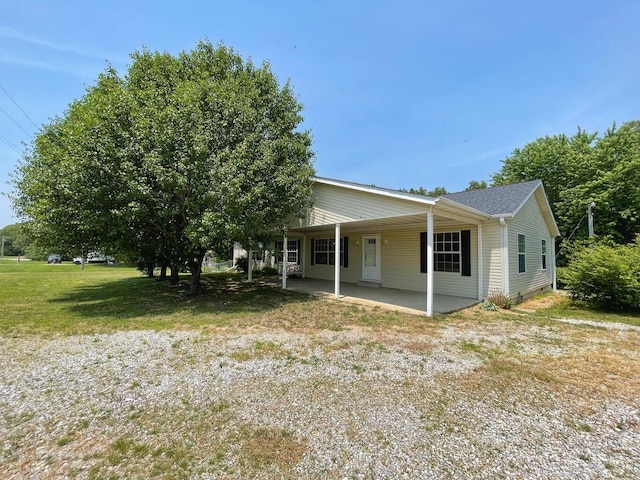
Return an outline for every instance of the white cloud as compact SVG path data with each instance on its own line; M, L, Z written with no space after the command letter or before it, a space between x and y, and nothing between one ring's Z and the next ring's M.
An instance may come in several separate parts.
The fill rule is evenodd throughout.
M26 34L12 28L0 25L0 37L16 40L35 46L43 47L47 49L59 52L70 53L74 55L105 60L109 59L114 62L123 59L114 59L109 52L103 51L99 49L85 46L72 46L58 43Z
M70 65L66 65L59 63L50 63L45 61L29 59L22 57L17 57L0 53L0 63L18 65L45 70L50 71L72 74L82 78L92 78L97 76L98 72L104 70L104 68L98 70L94 65L92 69L88 64L86 67Z

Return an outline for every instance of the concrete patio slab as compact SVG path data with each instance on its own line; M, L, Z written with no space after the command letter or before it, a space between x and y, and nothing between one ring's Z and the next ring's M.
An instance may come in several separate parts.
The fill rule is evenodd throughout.
M427 306L426 294L421 292L415 292L404 290L385 288L373 288L347 283L340 283L340 300L344 301L411 313L425 315ZM291 278L287 280L287 288L319 296L334 297L334 281L297 278ZM459 310L479 303L478 299L434 294L434 313L447 313Z

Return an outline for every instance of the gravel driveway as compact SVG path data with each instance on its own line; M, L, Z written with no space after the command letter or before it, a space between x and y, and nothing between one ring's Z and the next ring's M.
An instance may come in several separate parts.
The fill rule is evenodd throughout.
M421 333L356 329L296 333L245 330L225 333L201 331L135 331L85 336L0 338L0 479L99 478L337 478L503 478L552 479L640 478L639 332L606 330L576 325L529 325L507 322L450 322Z

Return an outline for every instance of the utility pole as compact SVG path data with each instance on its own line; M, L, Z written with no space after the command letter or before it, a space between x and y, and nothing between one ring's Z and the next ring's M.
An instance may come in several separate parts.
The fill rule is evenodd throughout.
M1 241L0 258L3 258L4 256L4 248L6 237L4 236L3 235Z
M592 238L594 235L594 230L593 213L592 209L594 209L596 205L596 203L595 202L591 202L588 206L588 224L589 238Z

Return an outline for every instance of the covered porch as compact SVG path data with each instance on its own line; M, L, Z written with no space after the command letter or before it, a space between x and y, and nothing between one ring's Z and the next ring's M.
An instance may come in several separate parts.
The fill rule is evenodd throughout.
M410 313L424 315L427 308L427 298L425 293L384 287L375 288L340 282L340 299L347 302L373 306ZM287 284L288 288L318 296L334 297L334 281L305 278L289 278ZM438 294L433 294L433 313L448 313L472 306L478 303L477 299Z

